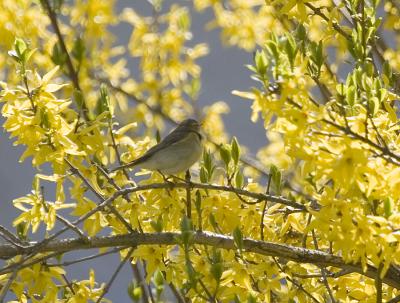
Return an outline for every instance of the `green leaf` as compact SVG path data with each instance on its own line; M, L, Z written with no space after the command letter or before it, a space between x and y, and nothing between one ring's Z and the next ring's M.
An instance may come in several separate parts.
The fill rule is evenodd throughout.
M19 38L16 38L14 45L15 50L17 54L20 59L24 59L24 55L26 50L27 50L27 46L24 40Z
M72 50L72 55L78 62L82 62L82 60L84 57L86 48L83 40L81 37L77 37L79 38L75 39L74 44Z
M107 118L111 120L112 116L110 112L110 101L107 87L103 82L100 87L100 95L96 105L95 114L96 112L97 117L104 113L108 112Z
M199 214L201 211L201 206L202 198L199 190L196 190L195 195L195 199L194 203L197 211Z
M33 48L35 49L32 49L26 52L25 58L26 62L28 62L32 56L37 50L37 48Z
M371 97L368 101L369 109L372 116L375 116L377 113L380 107L380 102L378 98L376 97Z
M217 284L219 284L223 273L224 271L224 267L222 255L220 251L215 248L213 248L213 251L211 259L211 273L215 280L216 280Z
M239 161L240 157L240 148L238 143L236 137L233 137L231 144L231 152L232 158L234 162L235 165L237 165Z
M255 65L257 72L261 75L265 75L267 70L268 64L267 58L265 52L261 50L257 50L255 53L254 58Z
M242 188L244 184L244 178L243 174L241 170L239 170L236 172L235 179L235 186L238 188Z
M203 183L205 183L212 179L213 174L215 169L215 165L213 165L213 162L210 150L204 150L203 153L203 166L205 169L207 173L207 181Z
M40 123L41 127L45 129L49 129L50 128L50 124L48 114L46 110L47 109L41 108L39 109L40 115Z
M239 227L236 227L233 231L233 237L235 245L238 249L240 251L244 250L243 249L243 236L242 232Z
M296 37L299 42L306 42L307 38L307 33L305 27L300 22L296 30Z
M384 200L384 207L385 217L387 218L391 215L392 215L393 204L391 199L389 197Z
M58 65L61 67L64 65L67 59L67 56L63 51L59 43L57 42L56 42L53 47L52 51L51 58L54 64Z
M186 268L186 272L189 279L191 288L195 288L196 285L198 280L198 275L195 270L192 264L188 258L187 254L186 257L186 262L185 264Z
M181 226L180 224L182 236L181 240L185 246L189 244L193 236L193 226L192 222L188 217L184 216L181 221Z
M272 40L267 41L266 44L266 48L271 55L273 55L274 58L276 62L276 64L279 60L279 52L277 42L271 39Z
M293 70L294 66L294 63L298 50L296 43L294 39L291 35L288 34L286 37L287 38L285 43L284 45L289 62L292 70Z
M382 67L382 74L384 82L387 85L391 85L393 81L393 74L392 69L388 61L385 61Z
M211 212L209 216L209 221L214 230L214 231L218 232L219 229L218 224L216 221L215 217Z
M229 146L225 145L227 144L222 144L220 148L220 156L223 161L225 164L226 168L228 167L231 160L231 152Z
M346 100L349 105L353 107L356 103L357 102L356 89L354 86L351 86L347 88L346 93Z
M42 79L42 84L46 85L54 76L57 72L59 70L59 66L55 66L55 67L44 75Z
M257 301L255 297L253 295L249 294L248 296L247 303L257 303Z
M160 215L157 219L157 221L151 220L150 223L153 229L157 232L162 232L163 230L163 221L161 216Z
M163 291L164 289L164 281L165 283L164 277L161 271L159 270L157 270L153 276L153 280L154 284L156 287L157 296L159 297Z
M275 192L275 193L279 195L281 193L282 179L281 173L279 169L274 165L271 165L270 172L271 176L271 180L273 188Z
M201 183L208 183L209 181L209 177L207 172L205 168L203 167L201 167L200 170L200 179Z

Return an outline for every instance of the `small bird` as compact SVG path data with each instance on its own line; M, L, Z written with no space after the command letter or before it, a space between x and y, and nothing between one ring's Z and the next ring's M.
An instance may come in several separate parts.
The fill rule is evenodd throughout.
M112 170L113 171L136 166L146 169L161 172L162 174L173 175L188 170L200 157L202 153L202 140L203 138L200 132L200 125L195 119L187 119L182 122L169 134L161 141L157 144L149 149L145 154L129 163L120 166Z

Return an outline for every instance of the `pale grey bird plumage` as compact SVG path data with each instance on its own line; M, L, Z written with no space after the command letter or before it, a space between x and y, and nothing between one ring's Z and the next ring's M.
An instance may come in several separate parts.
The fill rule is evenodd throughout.
M153 170L157 170L165 174L176 174L188 170L200 157L202 153L202 136L200 132L200 125L195 119L187 119L182 122L169 134L161 141L157 144L149 149L145 154L129 163L123 165L114 169L113 171L136 166L146 169Z

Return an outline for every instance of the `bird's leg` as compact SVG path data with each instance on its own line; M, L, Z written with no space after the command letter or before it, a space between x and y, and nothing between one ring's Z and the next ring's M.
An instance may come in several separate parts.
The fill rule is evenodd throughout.
M168 177L163 174L160 170L157 170L161 175L164 180L164 182L170 185L170 186L172 190L174 183L168 179L172 178L170 177L172 176L168 176ZM166 190L169 196L171 197L171 193L169 188L166 188Z
M178 180L178 181L187 182L186 178L186 174L185 176L185 179L179 177L174 175L171 175L172 178ZM190 172L189 175L190 176ZM190 177L188 178L190 179Z
M185 174L185 180L184 181L188 183L191 183L191 175L189 170L187 170Z
M170 183L168 184L173 183L169 180L167 180L171 177L169 175L167 178L167 176L163 174L160 170L157 170L157 171L162 177L165 183Z

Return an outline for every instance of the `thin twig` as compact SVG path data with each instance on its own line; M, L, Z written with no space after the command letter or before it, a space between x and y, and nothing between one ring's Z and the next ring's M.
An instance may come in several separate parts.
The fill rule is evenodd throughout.
M22 241L10 231L6 228L4 226L0 225L0 236L6 241L19 248L23 248L25 247L25 243Z
M51 264L47 264L47 267L63 267L68 266L86 261L90 260L107 255L115 253L127 248L128 247L118 247L111 250L101 253L92 255L75 260L69 261L65 261L61 263Z
M5 284L1 289L0 296L0 303L3 303L5 298L7 294L9 289L16 278L19 270L18 266L12 273Z
M322 266L321 271L323 282L328 292L330 299L332 303L336 303L336 301L333 295L332 291L330 287L327 279L326 268ZM314 246L316 250L319 250L318 244L316 236L314 229L311 230Z
M381 273L384 266L383 262L381 262L378 267L377 271L377 275L375 280L376 294L376 303L382 303L382 282Z
M60 215L56 213L56 219L66 226L68 227L72 230L79 236L81 237L83 241L88 241L88 237L84 234L82 230L81 230L76 226L74 225L69 221ZM41 202L43 206L43 207L48 214L49 210L49 209L47 204L45 200L44 192L44 188L45 187L41 186Z
M73 174L77 175L86 185L101 201L100 204L105 201L105 199L91 184L82 174L77 168L73 166L71 162L67 159L65 158L64 160L69 166ZM121 215L115 207L111 204L107 205L107 206L110 210L118 219L130 232L134 232L134 231L131 226Z
M285 273L284 270L276 258L274 257L273 259L275 263L281 272L285 274L285 278L287 280L297 287L298 289L302 291L315 302L318 303L320 303L313 295L304 288L301 284L296 282L295 280L291 278L287 275Z
M97 300L96 303L99 303L105 295L109 290L112 284L123 266L126 262L131 256L135 248L136 247L131 247L133 248L130 248L127 254L123 260L122 260L117 268L113 274L109 281L104 288L102 293Z
M263 210L262 210L260 226L261 234L261 240L264 240L264 218L268 201L267 198L264 202ZM267 188L266 193L268 196L269 194L270 188L272 176L271 172L269 175Z
M65 274L62 274L62 276L64 280L65 281L68 288L70 289L71 293L75 295L75 292L73 288L71 283L69 281Z
M143 301L146 303L150 302L151 298L151 296L149 301L149 296L148 291L149 291L151 295L151 289L148 289L147 290L145 281L140 272L140 270L136 263L132 263L131 261L131 267L136 280L140 286L140 287L142 291Z

